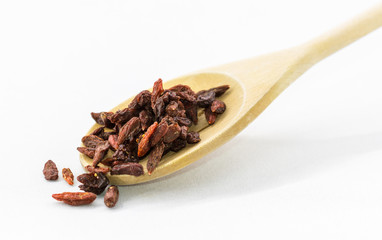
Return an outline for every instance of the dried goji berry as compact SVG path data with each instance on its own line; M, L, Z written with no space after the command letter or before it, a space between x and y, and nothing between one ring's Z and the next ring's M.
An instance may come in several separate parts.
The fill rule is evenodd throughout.
M164 150L165 146L163 142L163 140L156 145L155 146L150 154L147 162L147 166L148 174L151 175L151 174L157 166L159 162L162 157Z
M58 170L55 163L51 160L48 160L45 164L44 166L43 173L45 177L46 180L54 180L58 179Z
M105 195L104 198L104 202L107 207L111 208L115 206L118 200L119 196L119 191L117 186L113 185L111 185L107 190Z
M224 102L219 100L214 100L211 105L211 111L214 113L220 114L224 113L225 109L226 111L226 106Z
M73 185L74 176L70 169L68 168L63 168L62 171L63 177L66 182L70 185Z
M58 201L62 201L67 204L74 206L85 205L92 203L96 198L97 197L96 194L88 192L62 192L64 193L54 194L51 196Z
M156 123L155 121L148 129L140 141L138 145L138 157L142 157L143 156L149 151L151 146L150 143L150 139L156 129L158 125L157 121Z
M125 174L129 175L138 176L142 175L144 172L142 164L129 162L127 163L123 163L116 165L113 166L111 170L111 175L116 175Z
M158 143L167 132L168 128L168 124L167 121L166 121L162 119L162 120L158 125L152 135L150 143L152 147Z
M118 145L123 143L126 139L129 139L131 141L136 134L140 131L140 121L138 117L133 117L120 129L118 137L117 142Z

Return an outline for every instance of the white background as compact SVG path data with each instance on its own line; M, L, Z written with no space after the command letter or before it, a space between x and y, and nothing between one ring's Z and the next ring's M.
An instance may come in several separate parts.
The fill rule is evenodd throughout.
M101 195L91 206L73 207L54 201L50 194L66 191L77 191L78 182L69 187L61 178L55 182L45 181L41 170L48 159L55 160L59 169L70 167L76 176L83 172L76 149L82 137L93 123L88 113L107 110L143 89L150 87L157 78L170 79L197 70L297 45L324 32L369 8L379 1L351 0L332 0L310 1L303 0L237 1L125 1L110 0L19 1L0 1L0 63L1 155L0 239L110 239L381 239L382 203L382 29L376 31L316 65L293 84L251 124L240 134L216 151L177 173L155 182L120 189L120 201L114 209L105 208Z

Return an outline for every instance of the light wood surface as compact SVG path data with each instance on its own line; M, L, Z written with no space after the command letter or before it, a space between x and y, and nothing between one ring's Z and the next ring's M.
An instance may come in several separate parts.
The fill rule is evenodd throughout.
M294 81L313 65L326 57L376 29L382 25L382 4L381 4L348 22L319 37L299 46L289 49L204 70L168 81L164 83L165 89L177 84L186 84L196 91L226 84L231 86L230 90L220 98L227 104L227 110L223 115L219 116L215 124L208 127L203 115L199 114L200 123L193 128L199 131L202 141L195 145L189 145L178 153L170 153L166 155L151 175L147 175L146 160L141 161L145 169L145 174L138 177L127 175L108 175L112 184L121 185L130 185L150 181L170 174L194 162L220 146L239 133L251 122L284 90ZM83 166L91 164L92 160L80 153L80 161ZM115 111L127 107L132 97L111 110ZM100 125L95 124L89 129L88 134Z

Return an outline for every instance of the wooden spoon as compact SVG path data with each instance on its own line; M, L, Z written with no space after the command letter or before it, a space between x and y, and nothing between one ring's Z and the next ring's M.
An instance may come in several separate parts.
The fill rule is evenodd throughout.
M121 185L130 185L153 180L170 174L194 162L223 144L240 132L262 112L281 92L313 65L328 56L381 26L382 22L382 4L374 8L332 31L302 45L297 47L273 53L212 68L177 78L164 83L165 89L177 84L186 84L196 91L227 84L231 86L230 90L220 98L227 104L227 111L219 117L214 125L208 127L203 115L199 117L200 123L195 127L200 133L202 141L197 144L189 145L178 153L170 153L164 156L160 163L151 175L147 175L146 160L141 161L146 171L144 175L137 177L126 175L108 175L112 184ZM83 166L90 165L93 160L80 153L80 159ZM113 112L127 107L132 98L131 98L112 109ZM88 132L89 134L100 125L95 124Z

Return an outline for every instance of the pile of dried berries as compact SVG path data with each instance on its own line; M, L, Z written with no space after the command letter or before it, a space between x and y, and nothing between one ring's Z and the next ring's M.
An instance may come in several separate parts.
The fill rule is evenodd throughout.
M113 112L90 113L94 120L102 126L96 129L89 135L82 138L83 147L77 147L78 151L93 159L92 166L88 166L87 170L91 172L97 171L105 173L109 171L111 175L125 174L137 176L144 174L143 166L138 162L148 155L147 168L149 176L154 171L162 157L170 151L177 152L189 144L195 144L201 140L198 132L189 131L190 127L198 122L197 107L205 108L205 116L209 124L214 124L218 114L222 114L226 108L224 102L216 99L229 89L228 84L207 90L203 90L196 93L187 85L177 85L165 90L163 89L162 80L160 79L154 83L152 92L145 90L139 93L132 101L127 108ZM114 152L111 158L104 158L109 149ZM99 163L100 163L110 168L100 167Z
M109 112L91 113L92 118L101 126L88 135L82 138L83 146L76 149L93 160L92 165L86 166L87 173L78 176L77 180L83 184L78 187L85 192L53 194L54 199L72 205L79 205L88 204L94 201L97 195L101 194L110 183L105 174L118 175L124 174L138 176L144 175L144 168L139 162L148 155L147 168L148 174L151 175L164 155L171 151L178 152L188 144L195 144L201 140L198 132L189 131L191 126L198 123L198 107L204 108L204 114L209 125L214 124L218 115L224 113L226 106L221 100L216 99L229 89L228 84L195 93L188 85L177 85L165 90L160 79L154 83L153 91L144 90L138 94L126 108L115 112ZM119 193L117 186L110 186L105 194L104 202L107 207L114 207L118 199ZM44 173L46 179L57 179L58 171L54 163L48 161L45 166ZM69 169L63 168L63 177L69 184L73 184L73 175ZM113 153L110 157L106 158L109 149Z

